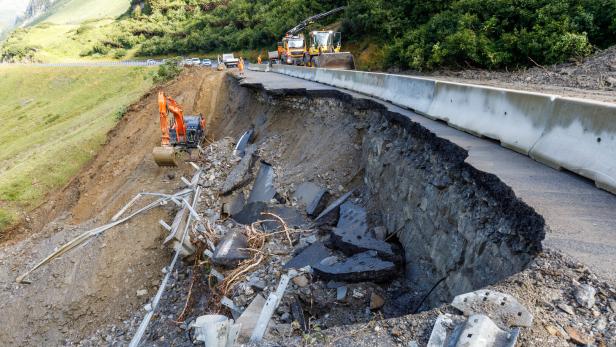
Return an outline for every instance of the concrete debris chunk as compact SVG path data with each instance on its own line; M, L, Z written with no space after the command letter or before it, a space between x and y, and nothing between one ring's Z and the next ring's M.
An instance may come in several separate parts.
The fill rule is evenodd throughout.
M274 179L274 171L271 165L264 161L261 161L258 173L248 199L248 203L259 202L257 201L268 202L276 196L276 190L273 183Z
M392 245L384 241L380 241L372 237L367 224L367 214L365 209L351 202L347 201L340 206L340 217L337 226L331 231L332 240L335 246L346 254L351 255L371 250L376 251L382 258L394 261L396 257Z
M237 320L236 322L241 325L239 336L245 339L249 338L256 325L264 305L265 305L265 298L258 293L249 305Z
M487 315L475 314L465 319L461 316L455 316L448 314L438 316L427 345L429 347L460 347L464 346L483 347L514 347L519 335L519 328L515 328L510 331L501 330Z
M324 263L324 260L313 266L316 275L325 280L335 280L349 282L361 282L365 281L378 282L384 282L397 276L396 266L393 262L381 260L375 251L367 251L369 252L360 253L346 259L333 262ZM323 259L328 260L329 258Z
M582 284L576 289L575 294L576 301L583 307L590 309L595 305L595 299L596 289L588 284Z
M313 217L317 216L325 207L326 199L328 194L326 190L322 188L311 182L304 182L298 186L294 193L293 197L305 206L306 213L310 216Z
M251 256L246 249L248 246L247 240L243 233L236 231L229 231L219 243L215 249L212 261L216 264L228 267L235 267L243 260L247 259Z
M245 198L244 193L241 191L236 194L230 195L224 203L223 208L223 213L229 215L233 215L237 214L244 208L245 202Z
M301 303L298 297L296 295L291 303L291 312L294 321L298 322L299 326L302 331L307 332L309 329L307 322L306 322L304 314Z
M254 129L250 129L246 131L245 131L240 138L237 143L234 149L233 154L240 157L244 157L246 150L246 146L253 141Z
M341 286L336 288L336 300L339 301L343 301L346 297L348 289L346 286Z
M373 292L372 291L370 298L370 309L373 310L377 310L384 306L385 302L385 300L379 295Z
M254 162L254 155L256 151L256 145L250 145L245 150L245 154L238 164L234 167L227 177L225 181L221 190L221 194L225 195L231 192L244 186L249 182L251 177L250 170Z
M337 199L325 208L315 219L315 221L319 221L321 224L324 223L329 222L329 219L335 216L339 210L340 205L346 201L352 194L354 190L351 190Z
M566 333L568 334L570 339L575 343L579 345L590 345L592 341L589 337L579 331L571 326L566 326L565 329Z
M531 327L533 319L532 314L511 295L489 290L478 290L473 292L462 294L455 297L452 303L453 306L463 312L466 317L475 314L485 314L495 321L500 327L505 328L517 326L524 327Z
M292 268L299 269L304 267L309 266L313 267L324 259L330 256L331 252L329 249L324 246L322 242L316 242L306 248L296 256L286 263L283 268L288 269Z

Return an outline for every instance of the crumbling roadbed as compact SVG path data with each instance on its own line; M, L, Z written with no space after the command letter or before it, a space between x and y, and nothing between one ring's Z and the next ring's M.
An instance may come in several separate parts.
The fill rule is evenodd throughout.
M158 168L147 154L159 139L154 98L151 94L138 103L111 135L107 147L60 197L71 196L75 199L40 232L3 248L0 306L7 313L1 322L0 345L98 345L192 346L215 336L222 345L240 344L273 345L442 346L437 341L470 338L459 334L479 322L493 328L495 341L523 346L616 345L616 291L580 264L555 251L541 248L545 229L543 218L513 194L505 184L465 163L466 151L376 104L338 93L309 94L304 90L269 92L257 84L242 86L233 75L191 68L164 90L192 111L207 115L207 141L199 155L176 169ZM143 197L125 210L121 209L139 192L187 193L185 202L172 200L113 228L26 276L30 284L16 284L15 279L58 247L83 231L108 223L119 210L126 216L153 200ZM209 319L220 323L204 324Z

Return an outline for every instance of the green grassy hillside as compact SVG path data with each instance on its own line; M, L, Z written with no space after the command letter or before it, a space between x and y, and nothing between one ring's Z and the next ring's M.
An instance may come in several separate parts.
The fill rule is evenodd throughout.
M111 36L115 35L116 27L116 20L130 8L130 0L107 0L103 1L83 0L64 0L56 3L48 12L29 27L17 29L5 40L0 51L0 59L6 61L61 62L102 58L109 59L125 57L131 53L124 49L120 54L107 48L103 54L97 54L93 48Z
M126 107L151 87L153 70L148 68L121 67L91 68L5 67L0 67L0 97L3 101L0 105L0 142L2 146L0 153L0 231L19 219L19 212L36 206L48 192L65 184L96 152L105 139L106 133L116 124Z

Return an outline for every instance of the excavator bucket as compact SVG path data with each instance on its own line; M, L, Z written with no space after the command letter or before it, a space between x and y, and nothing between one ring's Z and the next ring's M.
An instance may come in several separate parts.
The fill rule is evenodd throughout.
M341 52L337 53L323 53L315 57L315 66L322 68L338 69L349 70L354 70L355 68L354 58L352 54L348 52Z
M171 146L160 146L158 147L154 147L152 154L157 165L162 167L169 166L173 167L177 166L176 159L175 149Z

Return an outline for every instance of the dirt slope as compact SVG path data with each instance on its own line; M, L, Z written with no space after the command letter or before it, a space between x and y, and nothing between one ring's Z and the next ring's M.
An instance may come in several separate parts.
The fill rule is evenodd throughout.
M616 102L616 45L589 57L581 61L565 63L552 66L537 66L533 68L512 72L493 71L472 69L457 71L444 70L431 73L430 76L445 80L486 85L504 88L517 89L567 96L592 99L609 102Z
M0 253L0 309L4 313L0 317L0 345L63 345L67 339L76 340L93 332L103 323L120 322L143 304L148 296L136 297L136 291L143 288L152 293L162 274L160 270L168 261L168 252L161 248L162 228L157 227L157 221L170 213L170 208L161 208L137 217L126 224L114 228L80 248L32 274L30 285L17 285L15 278L63 243L84 231L107 222L132 196L141 191L172 192L181 186L180 175L188 176L192 170L185 163L177 169L163 169L156 166L151 157L151 148L159 143L160 135L156 102L157 90L153 90L131 107L121 122L109 134L107 142L94 160L75 177L67 187L49 197L48 201L30 216L30 223L21 227L10 242L4 244ZM162 88L182 105L186 112L208 114L216 101L210 89L215 90L225 74L206 70L195 69L186 71L177 80Z

